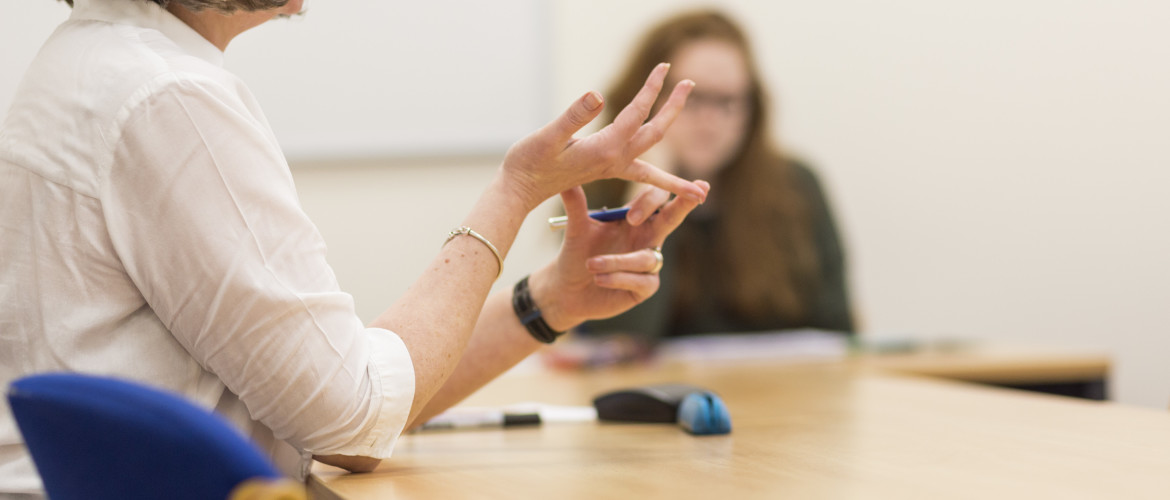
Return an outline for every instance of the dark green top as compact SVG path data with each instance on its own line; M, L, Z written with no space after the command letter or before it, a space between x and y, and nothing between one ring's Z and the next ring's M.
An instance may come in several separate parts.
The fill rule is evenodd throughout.
M821 269L821 282L816 296L810 303L810 314L803 320L777 317L763 324L738 317L732 312L723 310L713 296L706 296L695 309L684 315L672 310L674 300L671 292L674 278L681 270L672 265L671 255L677 253L672 245L678 238L668 238L663 249L665 260L660 276L660 289L655 295L625 313L610 319L587 322L578 329L585 334L624 333L649 341L666 337L720 333L737 333L809 328L852 333L854 328L845 277L844 251L828 203L819 182L811 170L794 161L791 170L797 188L807 199L816 251ZM710 234L719 221L715 214L695 212L691 214L677 231L695 231L701 234ZM713 283L718 269L703 266L689 271L700 273L702 283ZM682 315L686 321L676 320Z

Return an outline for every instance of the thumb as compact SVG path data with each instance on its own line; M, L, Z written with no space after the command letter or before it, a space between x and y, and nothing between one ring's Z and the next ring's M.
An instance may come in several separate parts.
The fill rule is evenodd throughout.
M589 217L586 196L584 190L581 186L576 186L560 193L566 214L569 220L569 227L573 227L581 223L581 221Z
M604 102L602 96L594 91L590 91L576 101L559 117L549 124L552 132L563 142L567 142L583 127L594 120L604 108Z

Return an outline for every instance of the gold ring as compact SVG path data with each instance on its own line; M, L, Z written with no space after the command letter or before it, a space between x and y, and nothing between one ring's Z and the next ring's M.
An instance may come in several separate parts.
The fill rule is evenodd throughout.
M664 257L661 251L661 246L649 248L652 252L656 260L655 264L648 274L655 274L659 273L663 266L664 262Z

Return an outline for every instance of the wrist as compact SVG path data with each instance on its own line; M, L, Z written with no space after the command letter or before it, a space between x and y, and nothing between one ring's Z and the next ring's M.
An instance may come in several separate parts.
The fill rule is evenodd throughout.
M526 214L530 212L551 196L551 194L545 194L536 189L534 180L516 172L505 164L499 170L490 188L500 193L502 197L509 200Z
M551 277L554 271L547 266L529 275L529 287L533 302L541 309L543 318L549 327L559 332L567 331L584 322L584 318L577 318L567 314L564 307L565 293L558 293L556 286Z
M537 200L538 195L531 190L525 183L500 170L488 184L484 192L484 201L488 201L495 210L502 210L512 214L518 214L525 217L544 200Z
M475 231L492 243L497 249L493 252L501 261L508 254L519 230L532 208L526 203L509 192L504 185L497 180L488 185L461 224Z

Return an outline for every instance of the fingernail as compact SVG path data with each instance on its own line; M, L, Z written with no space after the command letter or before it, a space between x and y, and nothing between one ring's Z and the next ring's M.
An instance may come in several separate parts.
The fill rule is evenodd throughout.
M595 110L603 103L601 96L597 92L591 91L586 94L584 99L584 103L587 109L591 111Z
M689 193L684 196L690 201L700 204L704 203L706 195L707 194L701 191L698 194L694 193Z
M701 199L699 201L700 204L705 203L705 198L709 195L710 185L707 181L700 180L696 181L696 185L700 188L702 195Z
M596 272L602 270L603 264L603 260L600 258L592 258L587 260L586 265L588 270Z
M639 210L631 210L627 215L627 222L634 224L640 223L642 220L642 212Z

